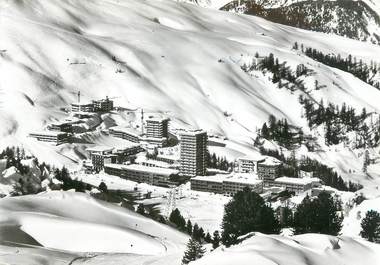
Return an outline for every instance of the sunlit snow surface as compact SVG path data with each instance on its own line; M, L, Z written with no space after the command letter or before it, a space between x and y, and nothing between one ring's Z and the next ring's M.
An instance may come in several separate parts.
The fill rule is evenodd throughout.
M322 98L336 104L346 103L358 109L366 107L368 111L379 111L379 91L344 72L324 66L291 49L295 41L317 48L327 53L351 54L367 62L380 60L380 47L331 35L309 32L268 22L259 18L232 14L169 1L114 0L72 1L53 0L17 1L3 0L0 4L0 147L20 143L44 161L74 168L87 146L79 144L54 146L35 142L26 136L30 131L39 130L50 121L63 118L65 114L59 109L76 100L76 91L81 90L83 100L117 96L116 104L129 108L143 107L150 110L167 111L173 120L197 126L228 137L227 150L213 150L233 157L252 152L251 148L256 129L272 114L287 118L292 124L307 127L302 117L297 92L293 94L284 89L280 90L264 76L252 77L241 71L240 65L258 51L262 56L272 52L281 60L292 66L302 63L315 71L316 75L305 81L311 89L315 78L327 88L310 93L317 102ZM75 259L71 264L179 264L187 237L171 229L116 207L97 202L85 195L55 192L25 197L4 199L0 201L1 236L4 241L0 247L0 264L67 264ZM332 242L338 239L325 236L304 235L295 242L291 239L260 235L245 241L244 246L218 251L205 258L200 264L243 264L257 258L257 264L274 264L273 255L281 252L282 264L313 264L359 264L361 256L366 264L375 264L377 247L355 239L341 238L338 249L331 250ZM344 174L350 169L360 172L362 163L355 152L337 148L313 155L327 162ZM73 250L84 252L107 252L94 257L84 258ZM8 243L9 234L4 232L4 227L16 234L19 242ZM93 134L92 141L100 144L111 140ZM369 188L376 197L378 179L366 179L375 186ZM230 252L239 252L240 247L243 261L239 263ZM373 165L368 170L376 176L379 166ZM357 219L354 229L346 228L357 236ZM359 180L364 177L358 173L355 177ZM221 216L220 205L215 213ZM230 255L231 260L225 257L221 252ZM149 253L142 245L149 245ZM121 252L130 254L109 254L114 252ZM124 118L112 117L123 122ZM225 111L232 115L226 118ZM187 201L182 204L185 211Z

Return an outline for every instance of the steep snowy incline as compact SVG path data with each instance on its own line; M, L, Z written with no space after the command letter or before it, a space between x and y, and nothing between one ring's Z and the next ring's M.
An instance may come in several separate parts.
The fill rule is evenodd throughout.
M293 124L305 126L297 93L279 89L265 78L253 78L240 69L240 63L245 58L252 58L257 51L262 55L273 53L291 66L302 63L315 72L315 78L327 88L311 93L317 102L323 97L325 102L331 101L337 104L345 103L359 109L366 107L368 111L379 111L380 92L349 74L320 64L290 49L295 41L328 53L334 52L346 57L349 53L368 62L372 60L380 61L380 47L331 35L309 32L272 23L259 18L239 15L168 1L149 0L145 1L132 0L128 1L105 0L83 1L6 1L0 3L1 21L0 33L2 37L0 45L1 88L2 96L1 108L0 147L18 141L38 153L52 157L54 152L76 153L74 145L52 150L30 141L26 136L30 131L39 130L48 122L66 115L60 109L76 99L77 90L81 90L83 100L117 95L116 104L128 107L140 106L153 110L169 111L172 118L224 135L233 140L243 143L251 143L256 129L272 114L278 117L286 117ZM66 162L70 159L62 155L59 159ZM231 117L224 116L226 112L231 113Z

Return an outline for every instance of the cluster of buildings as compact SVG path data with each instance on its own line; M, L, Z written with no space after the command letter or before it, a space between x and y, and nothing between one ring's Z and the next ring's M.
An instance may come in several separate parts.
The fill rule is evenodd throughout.
M136 161L136 155L144 151L164 149L168 145L169 139L169 119L161 116L149 116L144 123L142 111L141 128L118 126L109 128L109 136L122 139L129 143L121 147L94 146L87 149L88 157L83 164L85 169L89 172L98 172L103 170L108 174L115 175L132 181L143 182L153 185L164 186L175 186L179 180L190 179L191 189L199 191L211 192L228 195L232 195L246 187L256 192L261 193L266 189L277 187L296 193L304 192L320 185L320 180L309 176L302 176L298 178L280 177L281 162L271 157L241 157L236 160L233 172L227 172L223 174L208 175L207 168L207 151L208 139L207 132L203 130L179 130L176 135L180 144L174 153L162 153L158 152L146 159ZM57 122L48 125L46 131L29 134L40 141L51 142L57 145L69 142L73 131L73 122ZM80 102L80 94L78 94L78 102L70 104L72 113L82 116L97 112L109 112L114 108L113 101L108 98L86 102Z
M262 193L266 189L270 189L276 187L298 194L320 186L320 179L311 177L310 176L301 178L280 177L280 170L281 162L271 156L264 159L262 157L254 158L246 156L238 159L235 164L235 168L233 173L226 175L220 174L213 176L197 176L191 179L191 189L199 191L219 193L219 194L232 195L246 187L258 193Z
M74 132L73 129L73 125L77 123L78 119L73 121L55 122L48 125L45 130L30 133L29 136L38 140L39 141L52 143L56 145L64 144L65 143L69 143ZM98 100L94 100L90 102L80 102L80 93L78 93L78 102L74 103L71 103L71 112L73 117L82 118L89 118L91 117L90 113L103 112L108 112L114 109L113 101L108 98Z
M205 176L207 172L207 163L206 159L207 151L207 133L202 130L184 130L178 135L180 144L176 154L170 154L166 153L162 154L157 153L153 158L140 161L136 161L132 164L108 163L104 163L104 171L109 174L118 176L130 180L138 182L145 182L149 184L161 186L172 186L178 184L178 180L186 179L197 176ZM151 138L155 140L164 138L166 143L168 136L168 129L169 119L153 117L149 117L146 121L146 134L142 136L133 131L129 128L110 128L110 135L136 143L147 142L154 145L158 148L164 147L156 141L151 141Z
M156 147L164 147L167 143L169 136L168 129L169 119L167 118L150 116L146 120L146 127L145 131L136 129L132 127L116 126L109 129L110 135L136 143L145 142L143 143L149 144ZM143 128L143 126L140 127Z
M90 102L80 102L79 93L78 98L78 102L71 103L71 111L74 112L108 112L113 110L114 106L114 104L112 100L111 100L107 97L104 99L97 100L93 100Z

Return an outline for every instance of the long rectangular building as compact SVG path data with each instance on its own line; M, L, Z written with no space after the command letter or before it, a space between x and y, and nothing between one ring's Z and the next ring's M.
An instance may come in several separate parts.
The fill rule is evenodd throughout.
M146 183L152 185L168 187L177 184L171 181L171 177L178 175L178 170L171 169L167 168L151 167L142 165L134 164L127 165L113 164L104 164L104 169L107 174L119 176L119 177L140 183Z
M49 131L44 131L40 132L34 132L29 134L29 136L35 138L39 141L46 142L55 143L53 144L59 145L64 143L68 143L70 139L69 134L65 132Z
M78 102L76 103L71 103L71 111L74 112L92 112L94 111L94 107L93 103L89 102Z
M228 195L228 196L232 196L246 187L250 188L253 192L262 193L263 191L263 181L258 179L252 174L246 174L238 173L240 174L226 175L204 176L198 176L190 179L191 185L191 189L197 191L210 192Z
M116 126L114 127L109 128L109 133L113 136L115 137L124 139L135 143L139 143L141 139L141 135L136 129L129 127Z
M297 194L300 193L304 192L311 189L311 188L316 187L320 185L320 180L317 178L295 178L285 177L281 177L274 180L273 186L279 186L284 188L289 191L294 192Z

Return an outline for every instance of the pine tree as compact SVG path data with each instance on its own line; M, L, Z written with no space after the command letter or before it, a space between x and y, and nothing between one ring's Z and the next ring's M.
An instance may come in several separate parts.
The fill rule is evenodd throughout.
M361 229L360 235L364 238L371 242L373 242L380 243L380 215L377 211L371 210L366 213L366 217L362 220L361 225L362 231Z
M184 256L182 260L182 264L188 264L192 261L194 261L200 258L204 255L205 251L205 250L199 242L193 238L190 238L187 244L187 248L184 254Z
M269 139L270 135L269 137L269 131L266 123L264 123L261 130L261 137L266 138L264 139Z
M200 229L197 223L195 223L193 227L192 237L196 240L200 241L201 239Z
M317 198L312 200L307 196L304 199L300 205L298 206L294 215L294 226L296 234L311 233L319 233L333 235L338 235L342 226L343 219L338 212L341 211L341 202L333 199L330 194L322 191Z
M186 230L189 235L192 235L193 229L193 228L192 224L190 220L188 220L186 226Z
M136 212L142 215L146 214L145 213L145 208L143 204L141 203L140 203L137 208Z
M106 193L108 190L107 185L103 182L101 182L98 188L100 188L98 189L104 193Z
M363 163L363 167L362 171L365 173L367 173L367 168L370 163L369 152L367 149L364 153Z
M221 240L220 236L219 231L215 230L213 234L212 245L214 249L218 247L219 247L220 241Z
M177 227L178 228L183 231L185 230L186 222L185 220L178 209L176 208L177 209L173 210L169 217L169 221L176 225Z
M211 236L209 232L207 232L204 238L205 240L205 242L210 243L212 242L212 240Z
M270 234L274 234L279 232L279 225L274 215L273 209L265 204L265 202L262 197L248 188L244 188L244 190L236 193L230 202L225 205L224 214L222 224L223 229L222 238L223 243L228 246L228 245L236 243L237 238L250 232L260 232Z

